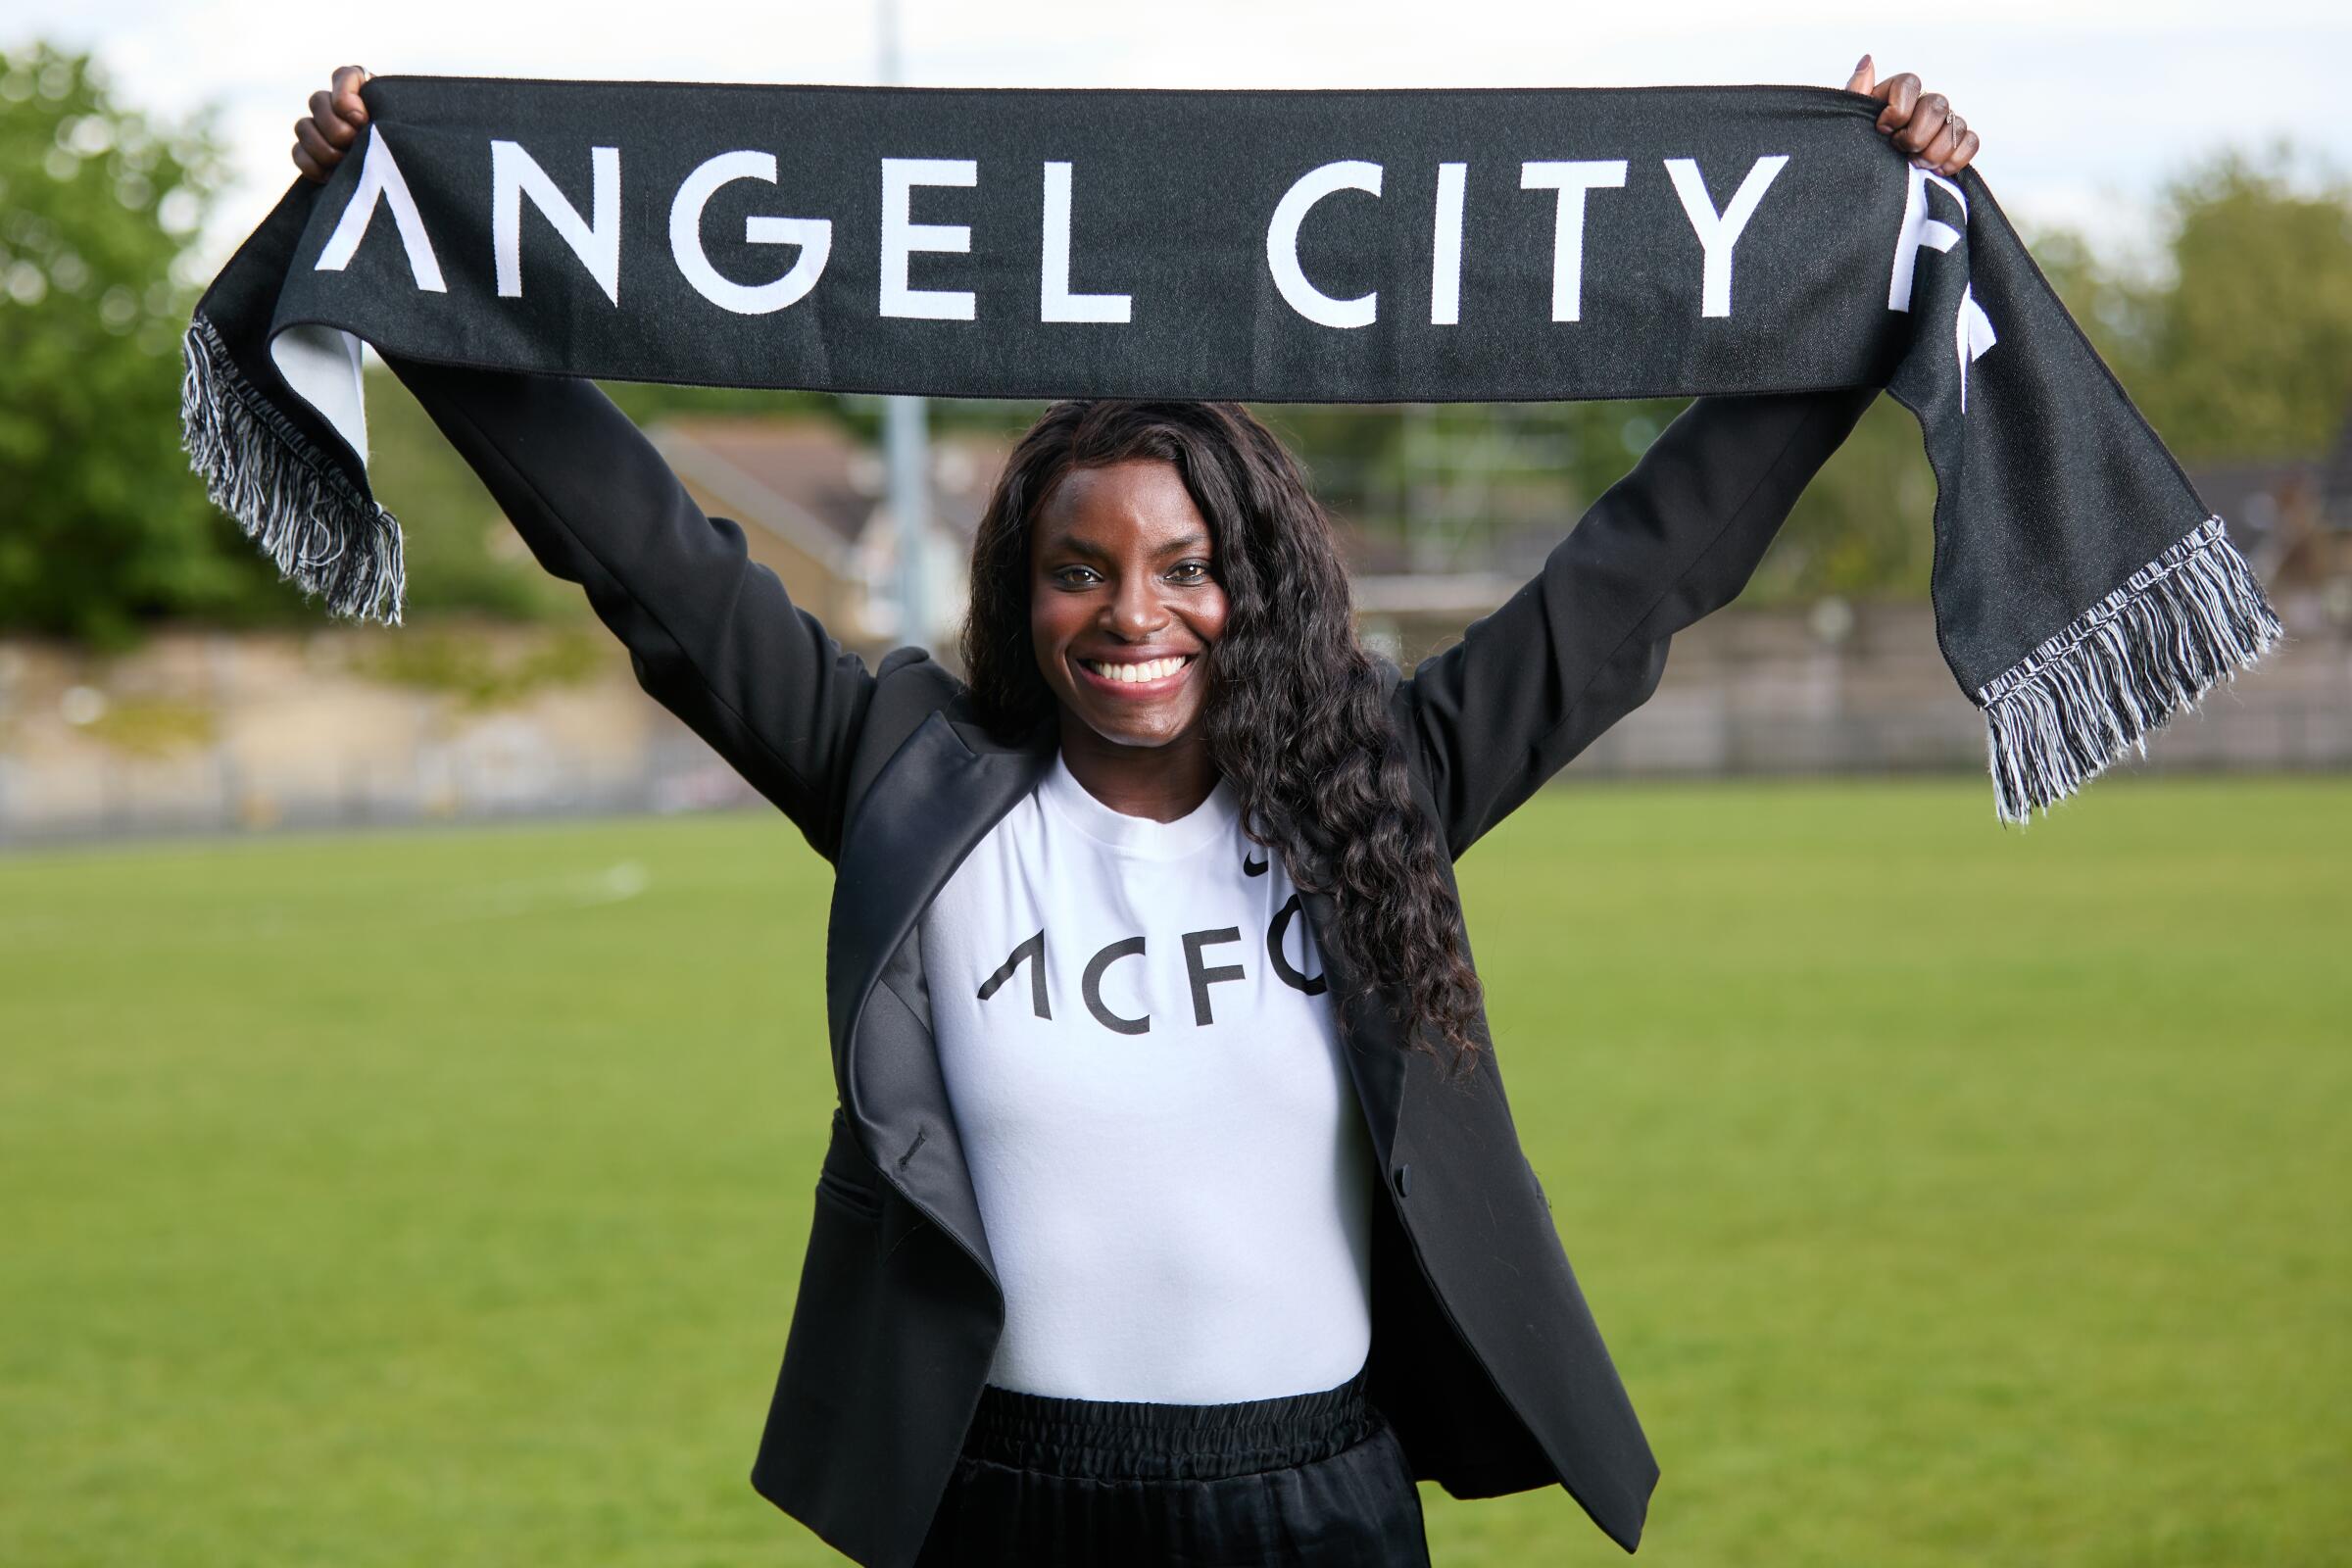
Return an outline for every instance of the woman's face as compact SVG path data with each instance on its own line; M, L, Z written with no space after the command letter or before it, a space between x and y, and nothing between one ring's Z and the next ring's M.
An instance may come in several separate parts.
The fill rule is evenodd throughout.
M1171 463L1148 459L1070 470L1055 486L1038 515L1031 542L1031 621L1034 652L1045 680L1066 710L1114 745L1163 747L1192 731L1205 703L1207 681L1206 655L1223 631L1228 604L1216 574L1210 530Z

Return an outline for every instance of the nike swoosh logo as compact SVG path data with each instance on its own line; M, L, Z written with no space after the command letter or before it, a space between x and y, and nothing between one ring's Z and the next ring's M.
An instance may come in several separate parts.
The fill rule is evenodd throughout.
M1264 858L1252 858L1246 855L1243 869L1246 876L1254 877L1265 875L1269 868L1269 861Z

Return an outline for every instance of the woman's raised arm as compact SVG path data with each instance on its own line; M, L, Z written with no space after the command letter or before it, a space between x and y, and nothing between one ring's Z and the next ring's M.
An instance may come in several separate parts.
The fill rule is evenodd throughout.
M875 682L862 661L837 644L813 615L792 604L776 573L749 557L742 528L726 518L705 516L650 441L591 381L434 366L387 357L386 361L482 480L546 571L583 586L594 612L629 650L641 687L684 721L792 820L828 860L839 845L850 756Z
M1532 581L1396 689L1396 717L1432 782L1450 852L1457 857L1611 725L1649 698L1662 676L1671 636L1738 597L1801 493L1878 394L1867 387L1827 392L1697 400L1671 424L1627 476L1595 502ZM1981 142L1940 94L1927 93L1909 73L1879 81L1866 54L1845 85L1885 104L1876 124L1897 150L1924 166L1953 174L1973 161Z
M1808 481L1845 437L1878 391L1867 387L1834 392L1697 400L1669 425L1629 473L1594 503L1534 579L1397 687L1396 715L1408 744L1418 746L1450 852L1457 858L1612 724L1650 698L1662 676L1671 636L1738 597Z
M873 676L811 616L792 604L776 574L749 557L743 532L732 520L705 516L650 441L596 386L584 380L434 366L386 356L386 361L486 485L545 570L583 587L596 613L628 649L639 684L703 737L742 775L790 816L819 853L831 859L840 839L849 754L871 699ZM368 73L344 66L297 123L293 160L306 178L325 179L368 122L360 92Z

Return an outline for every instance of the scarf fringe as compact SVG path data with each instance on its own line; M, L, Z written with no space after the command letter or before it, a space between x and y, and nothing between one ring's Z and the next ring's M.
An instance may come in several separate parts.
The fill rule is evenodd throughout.
M310 595L322 596L330 614L400 625L405 592L405 559L398 521L288 423L243 376L213 324L201 316L194 318L183 339L182 434L191 468L204 479L210 500L229 514L288 580Z
M2145 758L2147 734L2197 703L2218 681L2253 664L2284 635L2250 566L2227 537L2222 517L2214 514L1977 695L1987 716L1990 766L2000 821L2026 823L2036 806L2045 811L2105 770L2130 746Z

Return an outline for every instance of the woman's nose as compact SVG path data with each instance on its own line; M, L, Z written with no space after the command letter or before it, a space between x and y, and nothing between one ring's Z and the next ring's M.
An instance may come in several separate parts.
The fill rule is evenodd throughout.
M1110 605L1111 629L1129 641L1139 641L1165 628L1169 617L1166 608L1159 598L1148 573L1140 577L1131 574L1125 580Z

